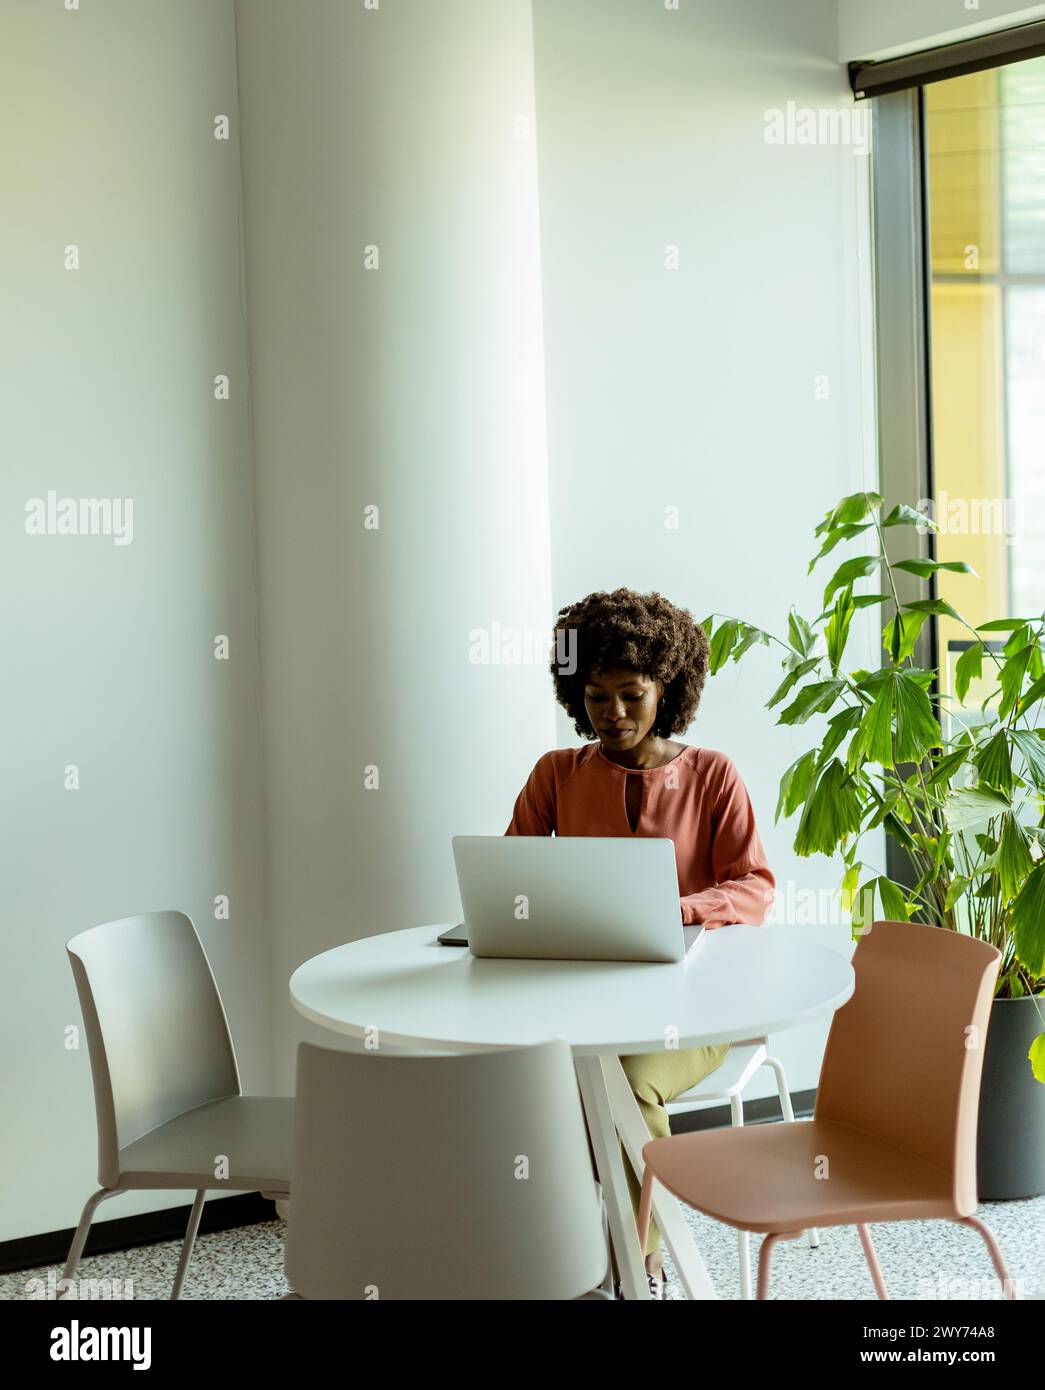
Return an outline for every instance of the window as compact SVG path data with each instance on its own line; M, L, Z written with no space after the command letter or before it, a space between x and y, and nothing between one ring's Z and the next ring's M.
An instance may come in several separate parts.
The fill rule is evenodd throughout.
M1005 615L1036 616L1045 608L1045 58L1038 58L932 83L923 88L931 377L932 477L937 559L969 561L979 578L940 572L937 591L974 626ZM937 647L946 684L953 680L954 662L970 636L953 618L938 619Z

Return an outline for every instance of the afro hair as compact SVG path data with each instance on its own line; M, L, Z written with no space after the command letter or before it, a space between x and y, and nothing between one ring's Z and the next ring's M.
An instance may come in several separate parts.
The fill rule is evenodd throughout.
M596 736L585 709L584 690L592 672L623 666L663 683L664 692L652 730L659 738L686 731L698 707L708 668L709 648L706 633L687 610L676 607L657 592L644 595L622 587L610 592L595 592L560 611L556 624L556 644L550 666L558 702L572 718L578 735L589 740ZM560 658L559 632L565 628L577 634L565 650L576 655L575 669L568 674Z

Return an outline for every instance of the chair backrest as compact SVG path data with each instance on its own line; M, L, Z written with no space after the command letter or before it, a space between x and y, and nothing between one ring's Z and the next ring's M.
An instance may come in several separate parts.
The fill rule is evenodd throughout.
M957 1214L968 1215L977 1209L976 1134L983 1053L1001 955L992 945L942 927L878 920L860 939L852 959L856 980L854 996L834 1016L827 1043L813 1116L844 1123L878 1136L952 1174Z
M82 932L67 943L85 1027L93 1076L99 1143L99 1183L112 1187L118 1179L120 1149L172 1118L209 1101L240 1094L240 1079L226 1016L204 949L190 919L180 912L165 911L117 920Z
M570 1049L564 1041L553 1041L526 1048L452 1056L411 1057L337 1051L299 1044L289 1219L285 1256L287 1279L298 1294L311 1299L573 1299L595 1288L606 1272L607 1256L599 1202Z

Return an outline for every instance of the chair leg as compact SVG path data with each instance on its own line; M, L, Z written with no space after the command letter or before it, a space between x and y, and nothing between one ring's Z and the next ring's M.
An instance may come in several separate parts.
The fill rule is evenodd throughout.
M763 1300L768 1299L768 1291L771 1255L776 1244L780 1241L798 1240L803 1233L798 1231L769 1233L764 1238L760 1249L756 1300Z
M750 1237L748 1232L741 1230L737 1230L740 1294L741 1300L752 1300L752 1291ZM742 1095L738 1094L730 1097L731 1122L734 1127L744 1127L744 1111Z
M644 1169L637 1222L640 1251L644 1259L646 1245L648 1238L652 1212L653 1185L655 1178L651 1165L646 1162Z
M197 1190L193 1204L184 1239L171 1295L171 1300L179 1300L188 1266L194 1246L206 1195L206 1190Z
M858 1224L858 1229L865 1256L869 1267L877 1294L879 1299L888 1301L889 1297L878 1261L868 1225L864 1224Z
M742 1300L748 1301L752 1300L752 1277L750 1243L750 1234L746 1231L738 1230L737 1234L738 1242L738 1253L740 1277L740 1296Z
M784 1121L789 1123L794 1122L794 1116L793 1107L782 1063L778 1059L767 1055L763 1064L771 1068L775 1074L780 1102Z
M101 1189L89 1198L83 1209L80 1220L72 1241L63 1274L63 1281L72 1280L82 1255L95 1211L102 1201L123 1191L121 1187ZM66 1296L64 1291L59 1293L59 1298Z
M772 1252L775 1245L781 1237L779 1234L767 1234L763 1240L760 1250L759 1257L756 1300L766 1300L768 1296L770 1265Z
M976 1217L970 1216L958 1220L956 1224L966 1225L978 1231L985 1241L995 1270L1001 1282L1003 1298L1012 1300L1016 1297L1013 1284L995 1237L989 1227Z
M783 1118L785 1122L793 1123L795 1118L789 1090L783 1065L778 1059L767 1055L763 1065L769 1066L775 1074ZM808 1243L809 1248L814 1249L819 1247L819 1236L817 1228L810 1228L807 1233Z
M614 1298L614 1273L612 1253L612 1243L610 1234L607 1208L600 1184L599 1189L600 1206L604 1240L607 1258L606 1271L603 1280L599 1286L610 1300Z

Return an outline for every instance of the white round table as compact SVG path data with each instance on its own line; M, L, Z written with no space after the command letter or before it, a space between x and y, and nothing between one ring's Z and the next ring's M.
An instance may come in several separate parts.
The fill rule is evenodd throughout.
M789 938L787 929L735 925L705 932L684 962L675 964L477 959L465 948L440 946L435 938L451 924L438 924L367 937L335 948L303 963L290 979L290 998L298 1012L320 1025L373 1044L428 1051L462 1052L523 1046L553 1038L566 1039L573 1051L625 1296L644 1297L647 1289L617 1136L623 1141L634 1166L649 1136L617 1056L765 1037L834 1011L853 994L854 976L851 964L833 949ZM716 1296L678 1205L658 1184L655 1214L690 1297Z

